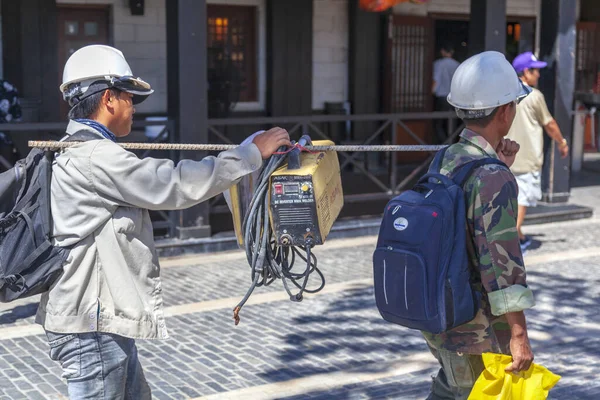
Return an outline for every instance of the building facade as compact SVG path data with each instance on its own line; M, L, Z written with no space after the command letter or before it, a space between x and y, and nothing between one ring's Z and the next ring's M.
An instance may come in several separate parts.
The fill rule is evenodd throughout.
M148 81L155 89L155 94L138 108L141 114L167 114L167 56L166 9L164 0L144 0L143 15L133 15L128 2L123 0L56 0L58 16L58 58L56 68L59 72L71 52L85 43L104 43L112 45L122 50L130 63L134 72ZM327 102L337 103L350 101L349 85L349 0L312 0L312 28L309 32L304 29L296 34L312 37L312 52L311 109L317 111L325 110ZM251 94L237 101L231 108L233 112L268 112L267 101L267 0L207 0L208 10L207 18L225 18L230 14L235 19L240 10L250 16L244 22L246 28L253 29L251 52L243 55L250 58L244 63L255 65L244 72L250 75ZM439 22L468 21L470 12L470 0L431 0L424 5L405 3L394 6L393 13L399 15L428 18L438 24L438 30L443 30ZM535 21L535 26L539 27L539 0L507 0L506 12L509 21L517 22L524 17L526 22ZM5 76L4 70L0 65L0 75ZM529 32L535 41L535 31Z
M58 90L65 60L77 49L87 44L97 43L113 45L123 51L134 72L154 86L155 94L137 108L136 118L166 117L176 120L176 141L238 143L254 131L276 123L294 130L294 136L308 129L317 137L322 134L342 143L374 143L419 144L432 142L431 66L442 44L451 41L459 61L476 51L492 47L505 52L509 59L525 49L550 57L552 37L543 38L544 23L552 29L560 22L559 8L571 10L579 21L580 8L589 9L588 0L430 0L425 4L402 3L384 13L369 13L358 9L358 0L26 0L17 1L0 0L2 59L1 75L20 89L26 122L64 122L67 110ZM397 189L396 182L427 158L427 153L406 153L399 157L387 154L343 156L347 195L359 199L345 208L350 216L364 213L364 193L379 192L372 210L379 210L382 203ZM311 118L324 114L383 115L380 119L372 118L345 122ZM185 62L200 63L206 71L206 80L193 68L181 68ZM497 8L498 13L492 19L480 5ZM214 219L212 209L203 211L204 220ZM409 165L407 172L396 171L397 164ZM226 123L237 118L246 118L246 123ZM586 63L589 70L595 58ZM200 50L199 40L207 45ZM187 98L179 95L188 89ZM182 18L187 11L190 19Z

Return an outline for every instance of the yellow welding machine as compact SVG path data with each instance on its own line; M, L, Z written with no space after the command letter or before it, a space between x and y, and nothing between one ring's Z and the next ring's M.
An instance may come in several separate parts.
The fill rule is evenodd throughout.
M280 246L311 246L324 243L343 206L343 194L338 157L336 151L304 151L299 154L299 162L291 169L292 160L290 155L287 163L278 168L270 177L269 186L269 217L274 238ZM230 191L234 227L239 245L243 248L244 236L242 229L243 219L248 209L254 188L251 181L250 185L234 185ZM331 146L335 144L331 141L323 140L311 142L313 146Z

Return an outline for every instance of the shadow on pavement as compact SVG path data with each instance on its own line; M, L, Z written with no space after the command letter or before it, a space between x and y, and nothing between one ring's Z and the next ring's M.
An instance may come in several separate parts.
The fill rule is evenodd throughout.
M353 384L329 391L327 393L319 392L310 392L295 396L278 398L276 400L304 400L308 398L312 400L353 400L358 398L379 399L425 399L428 393L430 385L429 381L410 383L404 384L400 386L392 380L386 379L374 385L371 381L363 384Z
M288 345L286 349L279 352L279 358L285 368L274 368L263 372L260 376L269 381L278 381L334 372L351 370L360 373L373 373L386 372L391 361L399 361L404 357L428 351L424 338L417 331L413 331L388 323L381 318L375 306L373 287L348 290L341 300L331 303L328 308L318 315L306 315L295 318L293 324L299 328L293 333L286 334L282 339ZM339 389L339 397L326 397L344 399L343 394L344 390L353 390L354 385L349 389ZM431 378L427 374L422 377L426 383ZM365 310L373 311L365 319ZM307 359L318 359L322 362L313 362ZM428 384L424 386L426 394Z
M17 306L9 310L4 311L0 311L0 326L7 324L12 324L20 320L25 319L31 317L35 315L37 311L39 303L30 303L25 305Z
M304 316L294 319L298 331L283 336L288 349L280 351L279 358L286 367L265 371L261 378L271 381L302 377L330 372L350 370L363 373L384 372L389 360L399 360L414 353L426 351L425 342L419 333L384 322L376 311L372 287L348 291L342 300L333 303L319 315ZM537 362L563 377L557 386L550 393L549 399L600 399L600 382L598 373L600 366L600 315L597 311L600 290L594 277L599 264L591 261L580 260L575 266L565 264L564 274L534 271L529 272L529 283L536 295L537 307L527 311L528 328L546 334L535 338L532 343ZM367 381L324 391L316 391L286 398L286 400L313 399L396 398L400 399L425 398L429 387L429 375L419 371L409 375L409 380L405 374L380 380ZM319 357L321 362L310 362L307 358ZM365 310L374 310L366 319Z

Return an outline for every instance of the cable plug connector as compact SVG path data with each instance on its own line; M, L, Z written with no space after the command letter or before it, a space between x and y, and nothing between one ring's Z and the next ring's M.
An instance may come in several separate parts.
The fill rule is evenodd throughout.
M294 302L301 302L303 300L303 296L302 293L298 293L298 294L290 296L290 300Z
M309 249L315 246L315 242L313 236L311 235L307 235L305 239L305 246L308 250Z
M240 320L239 313L242 307L238 306L234 308L233 313L233 318L236 326L239 324Z

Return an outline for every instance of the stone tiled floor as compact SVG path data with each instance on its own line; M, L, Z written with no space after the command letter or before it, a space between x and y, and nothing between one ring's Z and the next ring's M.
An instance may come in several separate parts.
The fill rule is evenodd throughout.
M420 334L383 322L375 307L370 279L374 238L366 238L363 244L329 249L326 245L315 250L329 286L351 281L356 283L341 290L310 297L301 303L273 300L244 307L240 326L233 326L230 306L197 312L185 312L167 319L172 339L165 341L138 341L140 357L156 399L181 399L223 394L224 398L253 398L246 390L287 382L295 394L285 390L266 398L295 399L424 399L427 395L430 377L437 369L432 358L413 371L377 378L378 374L389 374L391 363L410 363L414 357L428 352ZM529 283L536 294L537 304L527 315L537 362L563 376L551 395L550 399L599 399L600 392L600 253L573 260L561 257L561 253L600 247L600 219L525 227L537 241L527 257L555 254L528 267ZM48 358L45 336L28 332L37 305L33 302L14 306L4 305L0 312L0 338L4 330L16 327L24 332L19 337L0 340L0 399L47 399L66 398L66 388L60 377L60 368ZM224 262L212 261L166 268L163 272L166 305L170 306L241 297L249 285L249 274L244 257ZM339 384L324 388L294 386L294 382L339 373ZM283 290L279 282L270 287L256 289L255 296ZM593 187L588 195L600 197L600 187ZM352 373L363 378L345 379Z

